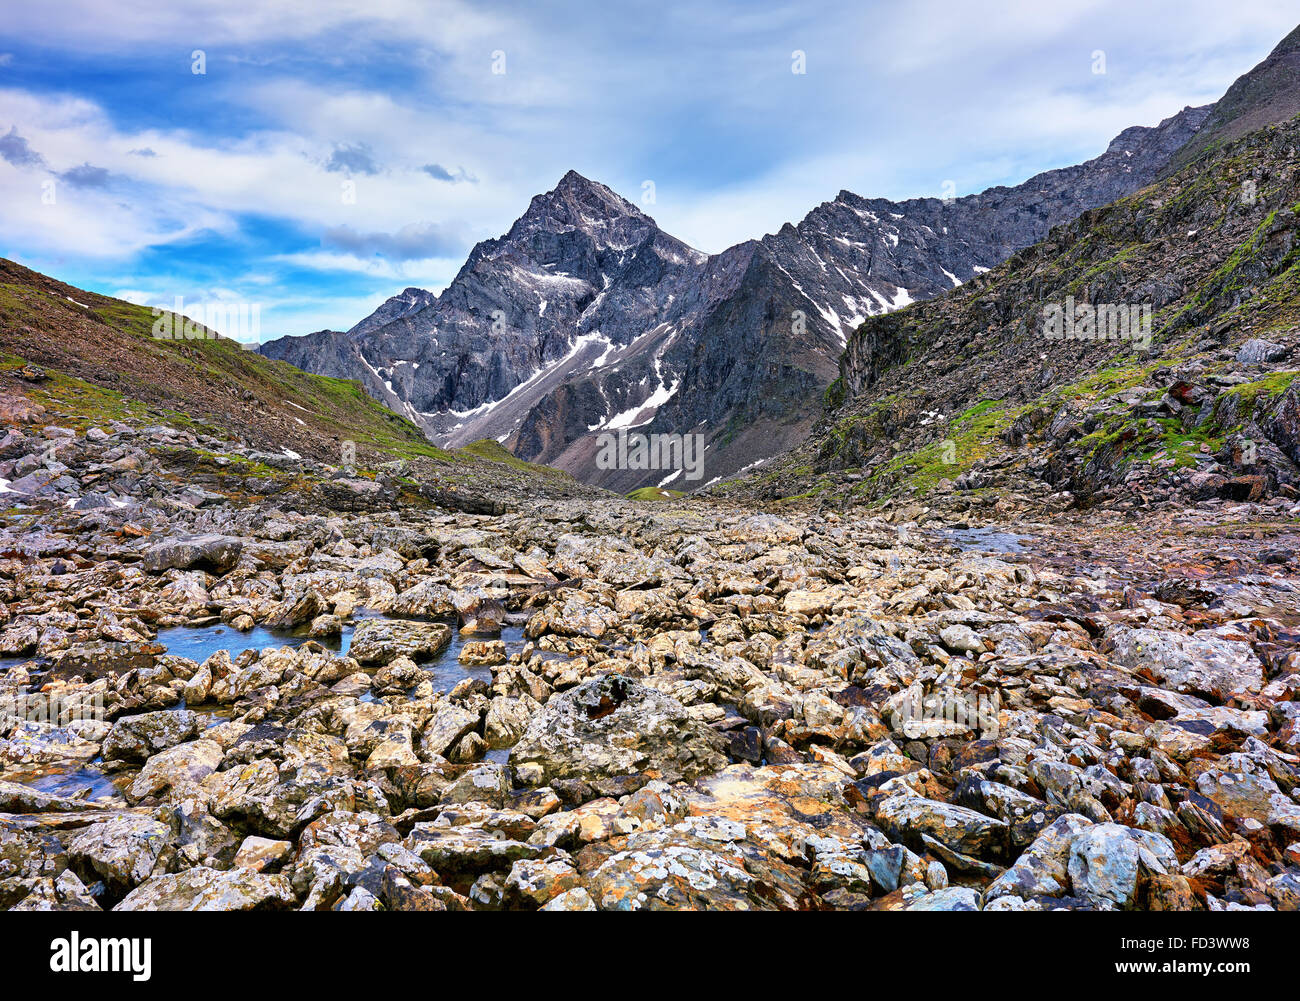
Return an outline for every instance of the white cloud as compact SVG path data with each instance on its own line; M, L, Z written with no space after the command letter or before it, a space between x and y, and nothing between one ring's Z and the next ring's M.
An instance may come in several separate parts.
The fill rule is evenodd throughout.
M127 290L153 285L155 275L130 275L132 256L211 230L237 242L251 217L279 219L310 240L345 227L366 240L239 261L227 284L273 286L287 267L441 288L460 263L439 257L405 262L347 252L365 246L402 248L414 226L461 236L465 245L499 234L570 167L610 185L636 203L644 178L656 181L658 202L647 209L666 230L711 253L778 228L845 188L869 197L937 195L948 178L964 193L1096 155L1125 126L1154 123L1188 104L1211 101L1294 26L1294 0L1149 0L1012 0L993 6L934 0L832 3L813 9L785 3L601 7L571 3L500 10L487 3L372 0L362 7L349 0L200 0L107 9L97 0L49 0L6 11L7 35L93 64L98 55L175 54L176 88L216 120L242 123L228 135L135 111L124 125L93 95L0 89L0 135L13 125L45 164L18 168L0 161L0 254L116 262ZM108 172L110 183L98 190L58 184L56 205L41 202L41 182L84 162ZM355 176L355 204L343 199L346 175L326 169L336 149L365 147L376 172ZM341 316L355 301L279 305L289 317ZM429 164L455 164L478 183L440 183L422 169ZM369 73L372 58L400 62L403 74ZM189 73L189 52L207 51L208 75ZM807 52L808 74L789 73L793 49ZM1108 53L1105 76L1090 72L1093 49ZM492 52L506 52L507 73L491 73ZM416 253L450 253L432 242Z
M34 250L126 255L149 245L165 244L207 228L231 231L238 215L250 213L287 219L312 232L340 226L364 233L398 232L423 220L466 231L468 239L498 234L533 195L522 178L506 185L487 177L475 185L441 185L420 168L429 160L416 142L411 150L399 153L400 137L438 131L436 115L419 116L376 94L367 100L352 94L320 102L324 108L353 105L359 120L387 123L393 130L375 156L388 166L379 175L350 178L324 168L332 142L324 135L313 135L310 115L301 134L272 130L226 140L219 145L185 130L118 131L103 111L88 101L45 97L14 90L0 90L0 103L12 110L20 132L55 170L77 165L88 155L121 183L101 194L56 184L56 212L41 204L42 185L51 174L0 163L0 233L33 241ZM146 147L157 155L142 158L131 151ZM504 153L502 140L484 162ZM344 199L349 184L355 201Z
M33 255L74 255L85 258L112 259L128 257L150 247L162 247L182 241L204 230L232 232L235 224L231 217L194 203L183 206L184 221L175 218L161 206L128 205L104 189L81 189L40 174L0 164L0 240L4 256Z
M431 258L401 261L393 261L380 257L363 257L352 254L327 251L307 251L271 256L270 261L323 272L342 272L368 275L416 285L436 292L449 283L463 262L459 259Z

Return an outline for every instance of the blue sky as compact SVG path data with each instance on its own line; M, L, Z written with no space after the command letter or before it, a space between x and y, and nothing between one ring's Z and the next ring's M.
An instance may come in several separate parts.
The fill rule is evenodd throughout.
M516 3L391 0L291 2L44 0L7 9L0 30L0 255L92 290L150 304L225 302L259 305L262 339L330 327L344 330L407 284L438 290L451 281L474 242L499 235L570 167L608 185L652 214L664 229L708 253L775 230L846 188L868 197L942 196L948 180L963 194L1094 156L1125 126L1154 123L1189 104L1208 103L1265 55L1298 21L1294 0L1051 0L863 2ZM795 51L802 52L806 73L792 73ZM654 204L643 200L646 180L654 183Z

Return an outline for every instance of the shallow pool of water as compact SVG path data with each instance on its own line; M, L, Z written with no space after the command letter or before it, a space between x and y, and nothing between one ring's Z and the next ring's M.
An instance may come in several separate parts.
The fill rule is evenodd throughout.
M284 646L297 647L307 641L307 636L268 630L260 626L244 634L225 624L201 627L174 627L160 630L157 639L172 654L186 657L201 663L218 650L227 650L233 659L245 650ZM22 783L48 794L72 798L84 798L88 802L125 801L118 787L102 770L100 760L79 764L57 764L24 766L0 772L0 779ZM463 636L451 621L453 629L451 643L437 657L420 665L430 674L433 688L448 692L466 678L478 678L490 684L492 680L492 668L460 665L458 657L466 642L476 639L502 639L509 654L519 652L526 643L521 625L507 625L498 636ZM234 715L234 706L206 704L190 707L201 716L201 728L205 730L230 720ZM326 646L340 653L347 653L356 624L348 624L340 640ZM508 750L488 753L487 759L504 761ZM27 658L8 658L0 667L29 662ZM371 692L361 696L363 701L378 701ZM118 773L119 781L129 781L130 773ZM173 708L186 708L183 703Z
M240 632L227 624L194 627L180 626L159 629L156 641L166 647L169 654L185 657L201 663L218 650L227 650L233 660L246 650L286 646L297 648L311 638L304 632L274 631L259 625L247 632ZM317 640L325 647L341 654L346 653L350 645L355 625L345 624L341 637Z
M35 664L37 668L48 663L47 659L34 656L30 657L10 657L0 658L0 674L2 674L11 668L26 664Z
M311 638L305 632L271 630L259 625L246 633L223 624L197 627L179 626L158 630L157 641L166 647L168 653L188 658L201 663L218 650L227 650L233 660L246 650L286 646L297 649ZM454 620L446 622L453 628L451 644L436 658L436 662L455 661L466 642L481 639L503 639L509 653L517 652L524 644L522 626L508 625L497 635L461 635ZM357 622L345 623L341 637L316 640L329 650L342 655L350 649ZM357 619L380 616L358 612Z
M227 650L233 660L246 650L285 646L297 648L310 638L303 634L273 631L260 626L244 634L225 624L200 627L175 627L159 630L157 641L165 646L168 653L186 657L201 663L218 650ZM478 639L500 639L506 642L507 654L518 652L525 644L522 625L508 625L496 636L465 636L460 633L454 621L450 621L453 630L450 645L435 658L420 665L431 674L434 687L449 690L467 677L477 677L491 684L491 669L486 667L466 667L458 662L459 655L466 642ZM321 644L340 655L348 653L356 623L345 624L343 635L333 642ZM358 618L368 617L363 613L359 613Z
M1028 537L998 530L992 527L967 528L966 529L946 528L941 530L941 536L964 551L987 552L1006 554L1022 553L1027 551L1023 543Z
M47 794L63 797L85 799L88 803L108 799L124 802L124 797L118 787L101 769L97 760L80 767L64 767L55 765L33 766L0 772L0 779L20 783Z
M454 623L450 623L453 627L452 640L448 647L432 661L420 665L431 674L434 688L448 691L467 677L480 678L490 685L492 681L492 669L488 667L474 667L460 664L458 659L461 650L466 642L487 639L500 639L505 642L507 654L518 652L525 645L522 626L507 626L496 636L472 635L463 637L456 628Z

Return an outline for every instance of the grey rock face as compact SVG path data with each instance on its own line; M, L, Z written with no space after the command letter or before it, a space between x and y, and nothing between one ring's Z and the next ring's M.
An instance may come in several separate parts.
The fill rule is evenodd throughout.
M169 832L165 825L147 817L121 815L90 826L69 842L69 856L89 877L102 879L113 889L123 891L132 888L148 877L167 842Z
M330 330L263 344L262 353L316 373L358 379L371 395L413 420L439 444L462 445L485 437L500 440L518 457L564 468L586 481L622 491L659 483L686 490L757 463L802 440L820 409L821 391L831 382L848 336L864 319L949 290L1046 236L1051 227L1144 186L1195 132L1210 110L1188 108L1155 127L1126 129L1101 156L1081 165L1045 172L1020 185L953 199L923 198L897 203L844 192L778 232L708 257L661 231L649 216L605 187L570 171L553 191L538 196L505 236L477 244L452 284L438 297L409 288L344 334ZM692 483L670 469L599 469L597 435L629 427L644 433L701 433L710 447L702 478Z
M1070 850L1075 838L1093 823L1089 819L1077 814L1065 814L1046 827L1023 854L989 886L985 898L992 900L1005 895L1027 898L1043 895L1051 896L1064 894L1070 888L1069 865Z
M120 718L114 725L104 742L102 752L106 758L116 758L125 761L145 761L152 755L197 736L199 728L196 714L186 710L165 710Z
M1138 881L1139 866L1144 865L1148 871L1163 873L1176 870L1178 864L1173 845L1161 835L1116 824L1102 824L1087 828L1078 834L1071 843L1068 856L1068 871L1075 895L1110 901L1120 906L1129 905L1133 900Z
M1290 353L1290 348L1286 345L1266 340L1253 338L1245 342L1237 352L1236 360L1244 364L1263 364L1281 360Z
M150 572L159 573L169 569L187 569L197 567L223 572L231 568L238 560L243 541L239 538L212 534L205 534L189 537L167 539L150 548L144 555L143 566Z

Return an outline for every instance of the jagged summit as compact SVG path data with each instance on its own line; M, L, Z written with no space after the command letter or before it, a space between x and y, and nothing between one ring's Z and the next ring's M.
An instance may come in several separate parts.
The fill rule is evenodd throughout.
M542 218L584 229L597 228L619 220L632 219L653 224L651 220L634 205L603 184L590 179L570 169L550 191L534 196L527 211L520 221Z
M625 209L635 210L635 206L620 196L605 184L586 177L575 170L570 169L560 179L555 187L549 192L539 197L571 197L586 201L598 199Z
M370 315L351 328L347 332L349 336L356 337L400 318L417 312L436 301L437 296L433 293L417 287L408 287L400 293L389 298Z
M1189 122L1195 123L1197 131L1201 130L1215 105L1187 106L1177 113L1162 120L1154 127L1136 126L1125 129L1109 143L1104 155L1129 155L1135 145L1160 144L1168 153L1178 148L1188 140L1184 126Z

